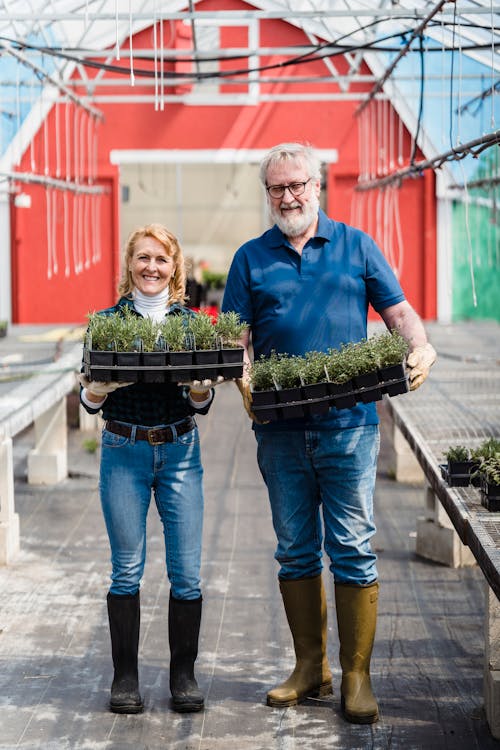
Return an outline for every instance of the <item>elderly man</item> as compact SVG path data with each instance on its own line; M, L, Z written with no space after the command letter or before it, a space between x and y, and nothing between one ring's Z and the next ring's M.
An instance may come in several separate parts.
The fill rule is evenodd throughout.
M297 704L308 697L332 693L331 673L326 655L326 602L322 579L322 540L333 574L342 671L341 704L344 717L353 723L368 724L378 720L378 707L370 683L370 662L376 626L378 590L376 559L370 541L374 532L373 499L379 444L378 418L375 403L359 404L351 409L332 409L324 416L259 424L252 413L249 383L245 377L239 384L247 411L253 419L259 467L268 490L277 545L275 556L280 565L279 584L296 654L296 666L288 680L268 692L267 705L281 707ZM310 350L323 351L367 337L367 310L370 303L389 329L397 329L409 343L408 368L411 389L417 388L425 380L436 357L420 319L406 299L403 290L379 248L369 236L359 230L328 218L320 208L320 161L313 148L295 142L274 147L261 162L260 177L266 193L272 228L239 248L231 264L222 309L237 311L249 327L242 344L248 349L251 337L255 358L273 351L301 355Z

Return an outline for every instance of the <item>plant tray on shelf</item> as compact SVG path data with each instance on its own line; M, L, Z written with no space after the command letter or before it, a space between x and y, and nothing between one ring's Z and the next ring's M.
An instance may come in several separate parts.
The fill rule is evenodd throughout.
M209 379L214 380L219 376L228 379L243 377L243 347L238 347L208 351L202 350L175 352L166 351L156 352L120 352L91 350L84 346L83 359L84 373L91 381L109 381L159 383ZM202 361L208 353L210 361Z
M471 484L470 472L458 473L450 472L447 464L441 464L440 467L441 475L444 481L446 481L449 486L461 487L465 487Z
M480 491L481 495L481 504L490 511L494 511L495 512L500 511L500 485L489 482L482 478L481 479Z
M260 421L273 421L315 416L326 413L331 407L339 409L353 407L358 403L367 403L381 399L380 381L371 386L356 388L352 381L341 384L327 382L293 388L252 391L252 410ZM396 395L409 390L407 377L387 381L386 385L399 385ZM392 391L386 390L387 395L393 395Z

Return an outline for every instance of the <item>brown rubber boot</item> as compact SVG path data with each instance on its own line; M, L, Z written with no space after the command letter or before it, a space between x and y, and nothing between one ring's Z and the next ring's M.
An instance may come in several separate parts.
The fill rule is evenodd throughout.
M332 693L331 673L326 654L327 628L327 615L326 598L321 575L312 578L289 580L280 580L280 588L287 618L293 639L296 658L296 665L294 671L284 683L269 691L267 695L267 705L274 707L285 707L295 705L310 697L324 696Z
M340 662L342 670L341 697L341 707L344 718L350 722L360 724L369 724L378 720L378 705L371 688L370 671L370 662L376 627L378 594L379 584L376 582L366 587L348 584L335 584L335 593L340 649Z

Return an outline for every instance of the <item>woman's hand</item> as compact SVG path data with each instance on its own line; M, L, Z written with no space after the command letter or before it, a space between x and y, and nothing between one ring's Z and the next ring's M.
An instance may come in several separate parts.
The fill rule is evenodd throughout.
M124 387L134 384L130 382L107 381L109 382L95 381L91 381L81 372L77 377L77 378L82 387L87 390L88 394L96 396L101 402L109 394L122 387Z

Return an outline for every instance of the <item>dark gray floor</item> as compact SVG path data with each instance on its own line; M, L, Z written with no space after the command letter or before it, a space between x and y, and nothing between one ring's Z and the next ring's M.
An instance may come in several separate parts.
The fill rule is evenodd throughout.
M291 641L278 592L273 534L266 494L256 466L254 439L235 386L219 386L215 406L207 417L199 418L205 469L206 512L203 571L205 605L198 668L199 681L207 696L207 711L198 715L178 715L169 710L167 623L168 586L164 572L163 536L153 508L150 515L148 561L142 591L140 675L147 710L140 716L116 716L107 711L111 666L105 599L108 583L108 546L97 495L98 456L85 452L81 432L70 430L70 478L55 487L34 488L26 484L26 452L32 438L28 431L14 441L16 506L21 518L22 551L14 565L0 569L0 748L58 750L312 750L387 748L393 750L488 750L500 747L491 737L484 715L482 693L484 582L478 568L454 570L417 558L414 553L415 518L423 512L423 489L394 483L389 477L389 453L385 430L376 496L377 546L381 585L378 629L371 672L381 711L380 723L366 727L349 725L340 717L338 648L331 577L325 573L329 603L329 652L334 678L334 697L283 710L271 709L264 704L266 690L286 676L293 663Z

